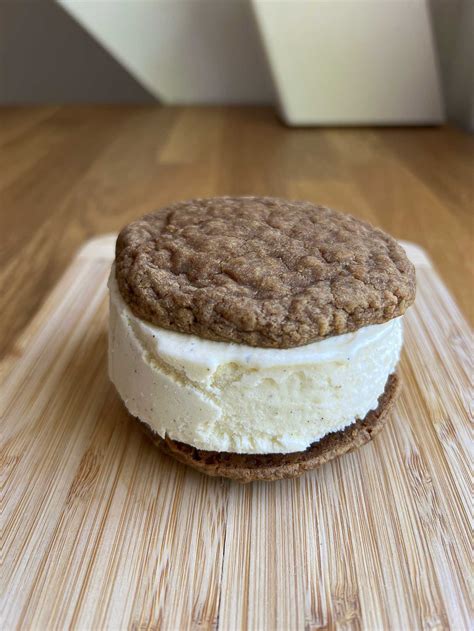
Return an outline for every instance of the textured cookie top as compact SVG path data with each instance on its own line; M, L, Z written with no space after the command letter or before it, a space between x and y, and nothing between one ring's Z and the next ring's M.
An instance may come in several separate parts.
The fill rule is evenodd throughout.
M415 272L404 251L392 237L351 216L307 202L293 202L281 199L249 197L238 198L222 197L181 202L147 215L125 227L118 237L116 247L116 276L121 294L135 315L162 327L210 339L248 344L253 346L286 348L305 344L333 335L346 333L370 324L381 323L403 314L415 298Z

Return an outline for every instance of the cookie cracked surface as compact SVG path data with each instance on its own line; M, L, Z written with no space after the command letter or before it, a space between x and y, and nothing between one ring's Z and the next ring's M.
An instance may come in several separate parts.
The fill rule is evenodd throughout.
M151 213L125 227L118 237L116 247L116 275L120 293L135 315L160 327L215 340L248 344L252 346L286 348L303 345L331 336L350 332L367 325L381 323L403 314L415 298L415 270L401 246L389 235L351 216L308 202L295 202L272 198L245 197L239 198L222 197L181 202Z

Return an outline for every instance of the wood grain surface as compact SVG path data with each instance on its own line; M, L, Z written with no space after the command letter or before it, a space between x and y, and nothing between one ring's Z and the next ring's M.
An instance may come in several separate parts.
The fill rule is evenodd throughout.
M410 246L407 253L417 265L418 291L416 302L406 316L406 342L401 364L403 391L386 429L369 445L296 480L242 485L203 476L160 454L125 410L107 377L106 358L107 302L106 283L113 251L113 237L91 242L78 255L16 343L15 354L3 359L1 468L3 485L1 601L2 629L134 629L305 630L328 629L460 630L469 628L470 529L469 423L470 331L452 297L421 250Z
M281 124L270 108L237 107L233 108L89 107L0 108L0 355L15 351L16 336L25 328L83 241L104 232L115 232L132 219L163 204L185 198L223 194L256 194L308 199L350 212L381 226L398 238L417 242L426 249L469 320L474 321L472 261L474 138L453 128L317 129L290 129Z

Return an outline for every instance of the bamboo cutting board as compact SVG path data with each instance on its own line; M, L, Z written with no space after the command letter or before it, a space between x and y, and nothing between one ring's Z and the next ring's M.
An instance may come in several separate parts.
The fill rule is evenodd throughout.
M470 333L467 324L422 250L410 245L406 250L418 268L418 293L416 303L406 316L406 343L400 369L405 386L387 428L368 446L295 480L245 485L205 477L159 454L126 412L107 377L106 360L107 301L106 282L112 257L114 237L92 240L82 249L19 342L14 355L3 361L2 420L3 534L2 603L3 629L261 629L467 629L469 625L468 583L470 570L468 424Z

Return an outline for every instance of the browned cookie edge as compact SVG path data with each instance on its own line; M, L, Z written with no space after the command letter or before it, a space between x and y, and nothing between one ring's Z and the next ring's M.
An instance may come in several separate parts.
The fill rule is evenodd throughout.
M332 336L352 332L364 326L383 323L404 313L415 298L415 271L402 247L389 235L352 216L309 202L263 197L191 199L168 206L127 225L117 238L115 272L121 295L136 316L164 328L212 340L232 342L258 347L290 348L307 344Z
M306 471L313 469L337 457L362 446L371 440L384 426L399 391L399 376L395 373L388 378L384 392L379 399L378 407L367 414L365 418L356 422L340 432L332 433L312 445L305 451L286 454L241 454L200 450L189 445L167 438L163 439L152 431L145 423L141 423L144 430L161 451L181 462L207 475L225 477L244 483L260 480L269 481L300 476Z

